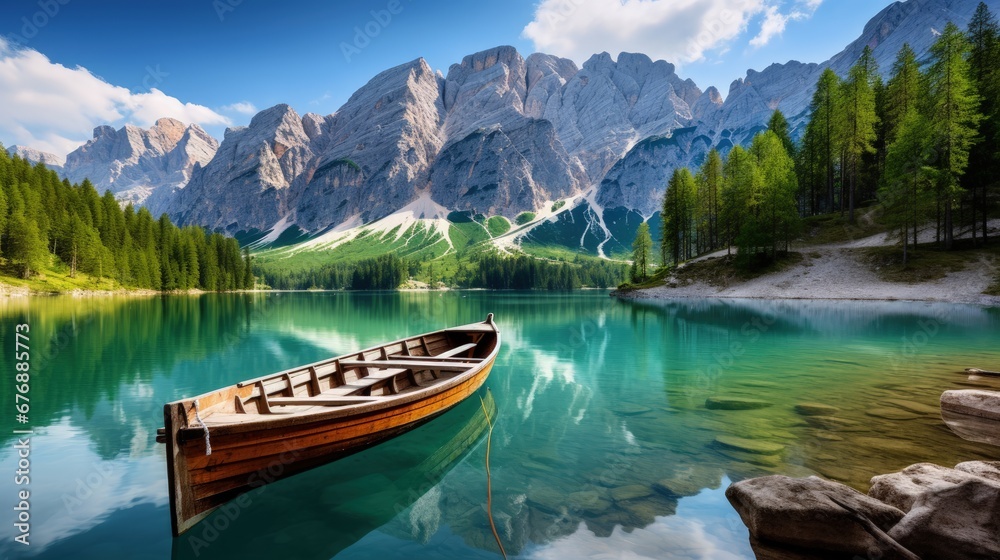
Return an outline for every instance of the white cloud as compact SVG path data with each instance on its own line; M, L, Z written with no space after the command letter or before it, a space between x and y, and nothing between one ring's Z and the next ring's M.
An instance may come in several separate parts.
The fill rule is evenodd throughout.
M755 46L760 46L783 31L788 20L809 17L823 0L796 0L788 12L782 12L780 0L542 0L536 10L534 20L525 27L522 34L533 42L538 51L567 57L581 63L595 53L642 52L656 59L663 59L679 64L701 60L707 51L727 48L730 42L745 32L753 19L763 14L761 28L753 40Z
M754 38L750 40L750 45L757 47L765 46L774 36L779 36L783 33L787 23L791 16L780 13L775 5L767 8L759 33Z
M259 111L254 104L248 101L242 101L223 106L219 109L225 112L233 112L245 115L254 115Z
M784 33L788 21L802 20L809 18L824 0L799 0L798 4L802 9L794 9L786 14L781 13L776 5L766 7L765 15L759 32L750 42L750 46L761 47L769 43L771 39Z
M32 49L17 49L0 37L0 121L0 141L7 145L20 144L61 155L65 155L90 138L95 125L110 124L117 127L127 123L149 128L160 117L171 117L186 123L196 123L203 126L231 124L229 119L204 106L183 102L154 88L142 93L133 93L127 88L110 84L82 67L71 68L51 62L46 56Z

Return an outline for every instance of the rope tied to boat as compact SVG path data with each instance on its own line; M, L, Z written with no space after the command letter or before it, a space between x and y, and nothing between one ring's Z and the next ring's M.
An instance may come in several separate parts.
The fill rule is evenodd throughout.
M210 436L209 429L201 417L199 409L199 404L197 400L194 400L194 406L196 419L203 429L206 449L206 456L210 456L212 452L210 441Z
M503 558L506 560L507 556L496 528L492 514L491 485L490 460L491 438L493 429L493 425L483 399L480 395L481 404L489 427L487 440L486 455L485 460L487 479L487 512L490 526Z

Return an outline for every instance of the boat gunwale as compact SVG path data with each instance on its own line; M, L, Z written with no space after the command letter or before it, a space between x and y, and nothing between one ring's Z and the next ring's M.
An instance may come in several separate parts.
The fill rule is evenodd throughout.
M453 377L415 391L391 395L376 395L371 397L374 402L322 408L312 411L303 411L280 414L234 413L249 418L245 421L207 425L211 435L220 436L271 428L284 428L304 424L362 416L387 409L410 404L463 384L487 368L491 369L499 352L501 339L500 331L490 317L486 321L432 331L399 339L316 362L302 365L248 381L242 381L196 396L171 402L165 406L191 405L195 402L224 392L237 390L264 380L280 376L320 364L327 364L349 356L383 348L387 346L444 332L490 332L480 327L486 325L492 328L495 337L490 353L479 362L470 364L471 368ZM177 429L178 435L197 437L204 433L204 428L189 421L187 425ZM480 325L479 329L468 328Z

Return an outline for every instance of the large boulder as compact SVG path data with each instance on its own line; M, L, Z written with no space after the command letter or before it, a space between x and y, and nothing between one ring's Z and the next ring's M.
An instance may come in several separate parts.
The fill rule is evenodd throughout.
M726 496L736 510L754 538L764 543L772 543L812 550L864 555L872 551L885 552L887 546L869 532L868 522L882 532L889 530L904 517L904 512L841 484L814 477L799 479L777 475L746 480L732 484L726 491Z
M1000 461L969 461L957 464L955 467L956 470L974 474L987 479L1000 483Z
M908 467L899 472L873 477L868 495L872 497L906 512L910 511L915 501L925 493L936 492L947 489L971 480L986 480L974 474L929 463L920 463Z
M940 400L942 411L968 415L994 421L1000 421L1000 392L979 390L950 390L942 393Z
M1000 559L1000 486L981 478L977 477L947 488L922 494L917 498L908 514L889 531L889 535L899 543L925 560L944 559Z

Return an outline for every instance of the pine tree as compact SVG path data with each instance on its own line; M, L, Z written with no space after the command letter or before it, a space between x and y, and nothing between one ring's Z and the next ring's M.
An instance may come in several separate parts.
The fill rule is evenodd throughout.
M709 252L719 247L719 194L722 184L723 162L718 150L711 149L696 176L697 204L696 218L698 225L698 231L697 235L701 252Z
M244 248L244 252L243 254L245 270L244 271L244 280L243 289L253 289L255 286L254 277L252 269L252 257L248 248ZM402 283L401 279L400 283Z
M821 75L810 106L811 118L810 125L814 127L815 140L817 145L818 165L822 173L826 190L826 211L834 211L834 195L835 171L837 155L840 149L837 136L838 110L840 106L840 80L831 68L827 68Z
M893 67L892 74L886 87L886 140L890 144L895 140L900 126L909 113L916 108L923 94L922 78L916 56L910 45L906 42L898 53Z
M876 139L876 127L878 123L875 104L874 78L878 75L871 49L866 46L861 58L849 71L848 78L842 85L841 114L843 121L843 146L846 170L849 178L848 206L849 210L849 222L853 224L856 220L854 215L858 180L861 172L862 158L867 154L874 153L874 143Z
M960 181L968 164L969 152L976 137L981 116L978 111L979 99L974 90L966 57L970 46L964 34L954 24L949 23L931 48L933 63L928 72L930 91L930 109L932 146L937 152L938 179L936 183L938 203L943 210L943 244L946 249L951 249L953 244L953 203L961 193Z
M661 241L662 261L666 264L668 254L675 265L690 258L693 235L695 211L695 182L688 168L675 169L664 196L661 215L662 223L662 232Z
M735 244L747 218L754 193L759 190L760 177L755 165L749 153L740 146L736 146L729 153L723 167L723 177L722 188L720 192L720 221L723 225L722 235L724 241L729 249Z
M896 138L889 148L887 159L885 179L878 195L884 211L884 220L889 227L900 233L903 246L903 264L908 263L910 234L912 231L915 249L918 230L929 210L928 192L931 175L928 165L928 138L930 125L917 109L912 107L897 129Z
M764 248L770 245L772 258L776 258L779 245L783 240L786 250L792 235L797 234L799 219L795 198L798 187L793 160L785 150L781 138L770 130L754 137L750 150L760 177L758 188L752 196L752 218L745 222L744 229L751 230L747 235L748 247L752 252L758 247Z
M19 267L21 276L25 279L29 278L43 267L47 257L46 244L42 239L35 221L27 218L23 213L18 212L12 215L8 224L8 247L7 254L9 259Z
M634 241L632 246L633 250L633 264L634 269L633 281L643 281L648 277L647 273L650 262L652 245L652 240L650 235L648 223L644 221L639 227Z
M968 58L972 80L980 97L979 113L984 117L980 125L980 139L973 147L969 156L970 165L964 183L971 192L973 212L972 223L973 238L976 239L977 219L981 225L982 240L987 241L991 191L995 191L1000 183L1000 27L985 3L980 2L968 28L970 50Z
M6 230L9 208L6 194L4 189L0 185L0 255L2 255L3 244L2 244L3 234ZM5 153L1 144L0 146L0 153Z
M788 121L780 110L775 110L772 114L767 126L768 130L777 135L781 142L786 152L790 156L794 156L795 152L795 147L791 138Z

